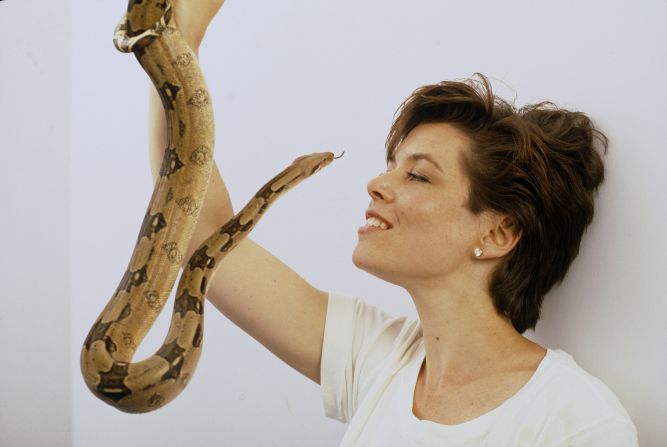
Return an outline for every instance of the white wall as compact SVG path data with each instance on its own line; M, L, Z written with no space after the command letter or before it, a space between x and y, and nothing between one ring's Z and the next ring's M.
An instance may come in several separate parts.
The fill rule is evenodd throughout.
M71 399L70 324L69 202L68 197L69 155L69 46L70 10L67 2L43 2L34 0L0 1L0 282L2 286L0 313L0 446L72 445Z
M657 0L631 4L625 1L502 2L417 0L402 2L228 0L200 52L218 115L216 158L238 207L271 176L298 155L321 150L347 151L344 157L290 193L272 208L252 236L319 287L361 296L393 313L414 314L408 295L355 269L349 260L366 204L365 181L383 169L383 143L395 108L417 85L482 72L494 78L500 93L522 104L547 99L589 113L612 139L595 220L565 283L549 295L535 337L545 344L570 351L580 363L614 389L639 428L641 446L656 447L667 444L667 389L662 385L667 369L667 289L662 281L667 269L664 196L667 185L662 127L666 117L667 41L667 3ZM174 445L337 445L345 427L324 418L316 386L289 369L209 306L204 353L194 380L175 402L153 414L125 415L99 402L86 390L78 370L78 352L86 333L115 288L127 264L151 191L146 142L146 78L132 56L115 52L110 37L124 6L100 0L73 0L69 39L65 2L53 7L28 0L0 2L2 151L5 204L2 220L2 279L9 286L0 314L0 348L7 361L0 374L0 446L42 445L45 433L56 433L49 446ZM145 356L159 346L167 326L168 309L139 352ZM47 31L48 39L24 32L26 22ZM69 86L65 71L68 47L72 52ZM71 265L71 338L67 311ZM66 103L70 90L72 106L68 117L58 105ZM69 200L65 190L69 162Z

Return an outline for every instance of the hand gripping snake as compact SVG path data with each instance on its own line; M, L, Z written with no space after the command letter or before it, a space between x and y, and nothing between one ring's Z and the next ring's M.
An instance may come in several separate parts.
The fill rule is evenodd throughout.
M202 348L204 299L211 280L222 258L246 236L269 206L282 194L332 161L334 155L328 152L299 157L289 166L263 186L244 208L219 230L203 242L187 262L178 285L170 327L163 344L154 355L135 363L131 362L134 353L162 309L171 291L193 232L210 178L214 135L213 112L206 86L196 57L175 27L173 9L167 0L130 0L125 14L116 28L114 43L121 52L133 52L157 89L166 113L168 140L160 172L128 267L116 291L92 327L83 345L80 358L82 374L88 387L98 398L122 411L136 413L152 411L168 403L182 391L192 376Z

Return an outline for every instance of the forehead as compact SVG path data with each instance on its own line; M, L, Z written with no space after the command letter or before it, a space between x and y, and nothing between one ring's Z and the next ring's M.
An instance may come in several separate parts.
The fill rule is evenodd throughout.
M459 157L470 147L470 139L461 131L453 125L449 123L427 123L419 125L413 129L393 152L388 154L388 161L399 161L405 158L409 158L415 154L424 154L434 159L444 167L451 167L458 166Z

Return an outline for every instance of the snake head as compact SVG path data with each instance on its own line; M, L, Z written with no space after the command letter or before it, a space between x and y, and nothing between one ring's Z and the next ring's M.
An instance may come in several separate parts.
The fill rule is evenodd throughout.
M293 161L291 165L286 168L272 179L260 191L260 195L267 187L271 192L271 194L277 193L281 193L291 188L320 170L324 167L331 163L334 158L333 152L325 152L323 153L315 153L298 157Z
M142 3L142 1L130 0L128 5L128 9L121 19L116 27L113 40L114 44L118 50L125 53L134 52L140 52L149 45L156 39L169 27L173 24L173 16L172 5L167 1L161 2L153 0Z
M308 155L301 156L294 160L292 166L296 167L305 178L314 174L332 162L334 158L334 154L330 152L324 152L322 153L315 153Z

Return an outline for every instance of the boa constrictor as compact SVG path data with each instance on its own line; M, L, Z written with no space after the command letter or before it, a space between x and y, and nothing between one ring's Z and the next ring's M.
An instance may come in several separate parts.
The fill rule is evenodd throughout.
M171 291L193 232L208 184L211 171L214 130L212 105L196 57L176 29L172 7L167 0L130 0L126 12L116 29L113 42L121 52L133 52L159 92L167 118L168 140L160 172L128 268L114 294L92 327L83 345L80 358L82 374L89 389L101 400L125 412L138 413L157 409L174 399L188 383L195 369L202 348L204 300L210 280L222 258L246 236L270 204L284 192L331 162L333 153L321 153L300 157L260 189L247 205L218 231L201 244L188 261L178 285L170 328L162 346L155 354L139 362L131 363L134 353L162 309Z

